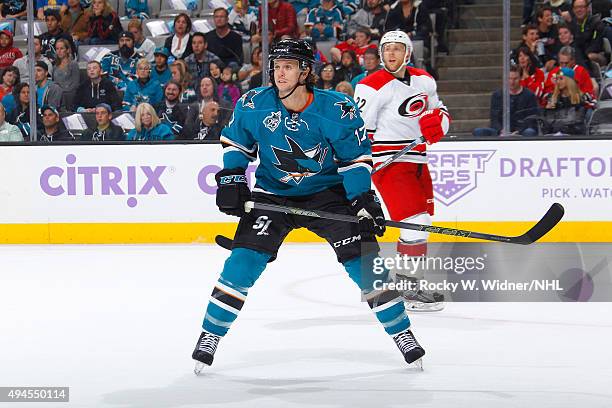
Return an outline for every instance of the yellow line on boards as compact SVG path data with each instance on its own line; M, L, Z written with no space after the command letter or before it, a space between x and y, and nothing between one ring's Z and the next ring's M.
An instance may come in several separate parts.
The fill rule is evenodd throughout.
M237 223L53 223L51 224L0 224L0 244L113 244L162 243L212 243L217 234L233 237ZM562 222L540 241L542 242L612 242L612 222L579 222ZM442 222L435 224L442 227L464 229L500 235L518 235L528 230L535 222ZM320 238L305 229L291 231L285 242L325 242ZM430 233L429 242L469 242L474 240ZM399 236L399 229L390 228L381 241L386 242L396 241Z

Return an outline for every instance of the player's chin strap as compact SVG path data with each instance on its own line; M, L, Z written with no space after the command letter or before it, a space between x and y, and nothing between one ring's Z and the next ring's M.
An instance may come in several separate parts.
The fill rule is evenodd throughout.
M383 66L385 70L392 74L396 74L397 73L405 67L410 58L410 54L411 55L408 51L406 51L404 57L404 62L394 71L389 71L383 61Z
M298 79L298 83L295 86L291 91L290 93L283 97L280 97L280 94L278 99L283 100L287 98L293 94L298 87L302 86L306 86L306 83L301 83ZM277 91L278 93L278 89L277 87ZM307 75L306 80L308 77ZM303 70L302 72L304 72Z

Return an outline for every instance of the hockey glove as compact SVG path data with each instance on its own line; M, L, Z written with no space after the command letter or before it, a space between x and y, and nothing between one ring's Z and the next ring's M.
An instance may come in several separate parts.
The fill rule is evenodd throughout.
M382 236L385 231L385 220L383 211L379 200L375 192L371 190L362 194L352 201L351 207L354 214L359 217L359 223L360 233L366 235L375 235Z
M421 132L423 136L426 140L427 144L432 144L437 142L441 140L444 135L442 127L443 113L440 109L436 109L432 110L429 110L423 113L419 119L419 124Z
M247 182L245 174L245 169L239 168L233 168L231 169L224 169L215 174L215 178L217 185L216 203L219 209L224 213L240 217L244 214L244 203L250 200L251 194Z

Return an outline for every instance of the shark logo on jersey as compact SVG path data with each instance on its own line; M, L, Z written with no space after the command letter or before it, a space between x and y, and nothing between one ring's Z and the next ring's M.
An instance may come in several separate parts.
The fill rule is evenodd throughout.
M299 144L289 137L285 136L286 140L289 145L290 150L286 150L272 146L272 149L278 161L274 166L281 171L288 174L280 179L283 183L287 183L292 180L298 185L306 177L310 177L319 173L322 169L322 164L328 151L327 147L322 149L320 144L310 149L304 150Z
M305 125L307 130L310 130L308 124L305 120L301 119L297 113L295 113L290 117L292 118L286 117L285 116L284 124L286 128L290 131L296 132L300 130L301 125L303 124Z
M264 126L270 130L272 132L274 132L278 127L281 121L281 113L282 112L278 111L277 112L273 112L269 115L264 118L263 122Z
M240 99L242 102L242 107L247 107L253 109L255 109L255 105L253 99L260 91L252 90L250 90L241 97Z
M350 120L354 119L357 115L356 109L353 103L347 99L343 101L337 102L333 105L335 106L339 106L342 112L341 120L342 119L344 119L348 115Z

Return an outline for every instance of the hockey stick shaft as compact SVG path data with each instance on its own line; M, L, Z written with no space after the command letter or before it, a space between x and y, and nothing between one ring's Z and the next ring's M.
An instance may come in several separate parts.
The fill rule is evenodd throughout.
M426 142L423 136L421 136L416 139L408 145L406 146L398 152L394 154L373 170L372 175L379 171L386 167L399 158L407 153L418 145Z
M483 233L479 232L441 227L437 226L386 220L386 226L445 235L500 242L527 245L536 241L547 233L560 221L564 214L564 210L561 204L554 203L543 217L528 231L524 235L514 237ZM287 214L305 216L355 223L359 223L359 217L350 215L332 213L323 211L303 209L278 205L247 201L245 204L245 211L249 212L253 209L285 213Z

